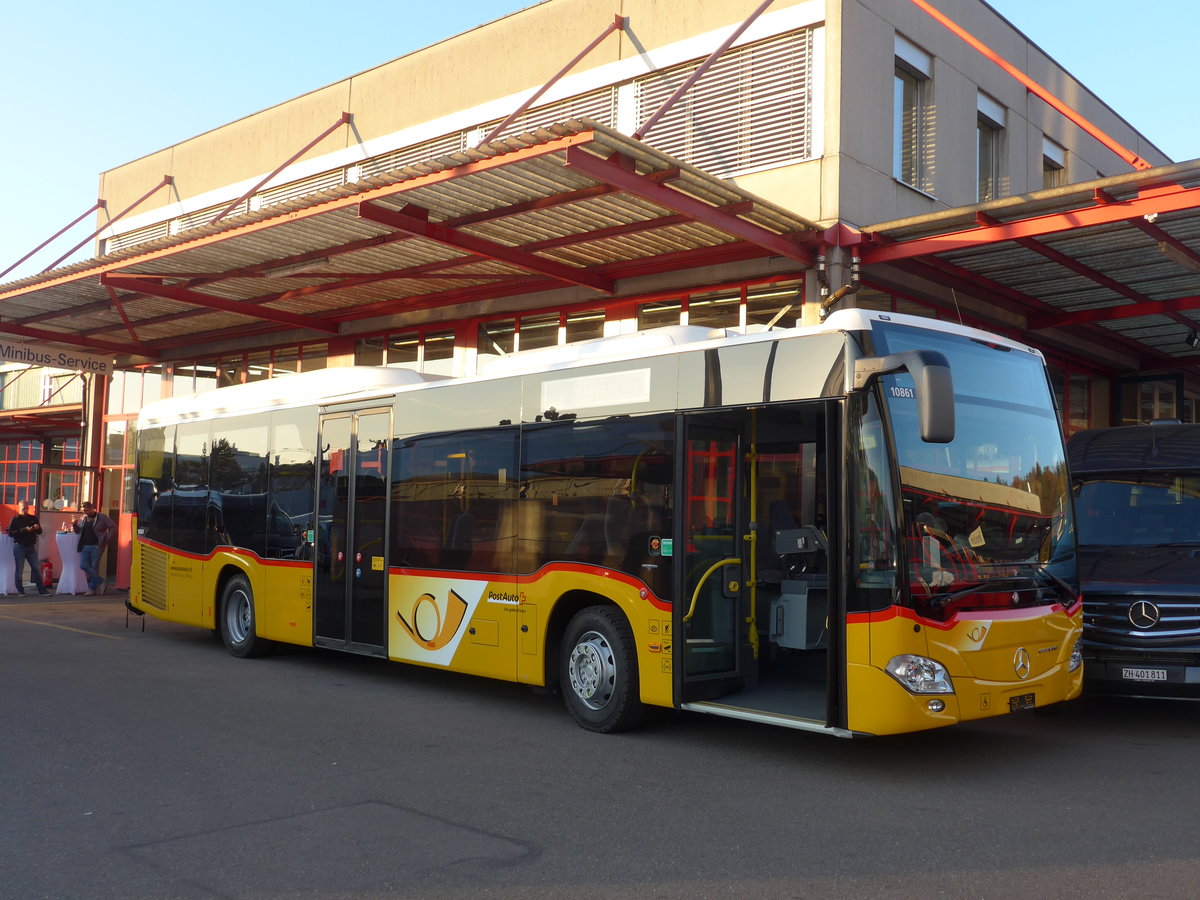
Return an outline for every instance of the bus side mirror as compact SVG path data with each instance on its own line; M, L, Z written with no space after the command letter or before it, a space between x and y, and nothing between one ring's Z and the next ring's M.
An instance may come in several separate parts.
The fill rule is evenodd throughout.
M955 416L952 375L948 362L942 353L928 350L916 350L880 357L867 357L856 360L854 366L854 390L866 390L879 376L906 369L915 382L921 440L930 443L950 443L955 437Z

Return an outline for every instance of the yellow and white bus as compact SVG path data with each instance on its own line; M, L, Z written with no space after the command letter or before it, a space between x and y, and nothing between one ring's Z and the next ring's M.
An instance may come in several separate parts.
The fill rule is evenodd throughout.
M426 377L405 369L350 367L279 378L147 405L137 421L139 516L129 606L158 618L218 630L235 657L259 656L277 642L336 649L554 689L583 728L606 733L632 727L648 707L676 708L846 736L908 732L1062 702L1081 692L1081 617L1063 441L1041 355L1013 341L946 322L846 309L816 327L739 334L682 326L508 355L467 378Z

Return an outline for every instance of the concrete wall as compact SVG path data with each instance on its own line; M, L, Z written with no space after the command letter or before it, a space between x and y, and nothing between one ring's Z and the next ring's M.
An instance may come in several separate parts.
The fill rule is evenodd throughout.
M1001 196L1040 189L1043 133L1067 149L1068 179L1075 182L1129 171L1131 167L1034 96L1009 75L908 0L775 0L760 23L789 10L803 13L808 24L824 21L813 84L822 96L813 99L821 158L736 178L738 185L824 224L840 220L860 226L976 202L975 139L977 93L981 90L1006 108ZM760 0L549 0L103 173L100 192L112 210L121 210L169 173L175 177L174 187L159 192L125 223L169 218L203 205L225 203L253 185L349 110L354 126L340 129L307 154L311 175L334 150L359 159L400 146L403 132L424 129L426 139L506 116L611 24L616 11L627 18L627 31L611 35L570 74L572 79L596 87L600 67L639 62L641 71L665 64L662 49L686 42L690 58L702 58L758 7ZM1155 164L1169 161L1116 114L1064 72L987 5L977 0L939 0L937 8L1131 149ZM926 51L933 59L931 97L933 145L926 193L898 182L892 174L892 87L897 33ZM179 202L193 198L187 211Z
M1008 110L1003 141L1001 197L1042 188L1042 138L1044 134L1068 150L1068 180L1074 182L1132 171L1132 167L1034 95L1010 75L914 4L892 0L840 0L829 8L827 28L829 47L840 47L840 59L829 53L830 84L837 84L840 129L829 128L825 151L841 155L838 213L843 222L864 225L976 202L975 150L978 91L982 91ZM1171 161L987 5L976 0L939 0L937 8L991 49L1134 152L1156 165ZM892 87L897 33L933 57L930 98L934 141L928 195L897 182L892 173Z
M353 128L342 128L305 155L311 159L515 94L526 96L543 85L612 23L617 12L628 19L626 31L612 34L571 71L573 75L643 54L653 57L653 50L695 35L740 24L758 7L760 0L548 0L465 33L107 171L101 175L100 193L112 211L124 209L168 173L176 178L173 195L164 190L138 209L138 214L239 183L254 184L333 123L344 110L353 114ZM774 0L770 12L802 4L806 0ZM514 101L495 112L500 119L517 108ZM719 45L719 39L695 53L702 57Z

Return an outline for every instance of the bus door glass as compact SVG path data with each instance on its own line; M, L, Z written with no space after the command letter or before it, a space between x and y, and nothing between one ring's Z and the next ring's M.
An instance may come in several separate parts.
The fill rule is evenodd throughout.
M387 477L389 469L390 411L379 409L324 415L321 420L317 545L322 549L316 556L314 631L316 645L384 655L386 640L386 577L385 526L387 519Z
M730 678L738 675L741 638L741 589L743 578L743 549L740 494L741 414L717 415L684 416L678 508L681 522L678 550L674 554L681 563L682 580L676 608L675 645L685 684L698 680L710 685L713 690L684 688L684 699L723 694Z
M683 522L674 555L679 559L680 583L674 632L680 698L687 703L721 698L725 706L825 723L837 720L833 704L840 654L840 614L836 607L836 577L829 560L831 506L829 469L835 457L827 449L837 436L831 430L836 419L824 401L685 417L678 504Z

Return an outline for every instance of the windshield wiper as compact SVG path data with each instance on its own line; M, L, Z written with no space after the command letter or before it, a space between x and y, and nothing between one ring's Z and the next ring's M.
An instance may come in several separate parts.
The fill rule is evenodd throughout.
M930 597L928 602L935 608L944 608L958 600L976 593L1002 589L1007 589L1016 582L1026 580L1015 576L1011 576L1003 578L988 579L950 593ZM1014 586L1013 590L1022 589Z
M985 566L996 567L1025 567L1033 569L1039 575L1043 575L1050 579L1061 594L1071 602L1078 596L1076 589L1049 569L1046 563L1027 561L1014 562L979 564L981 568Z

